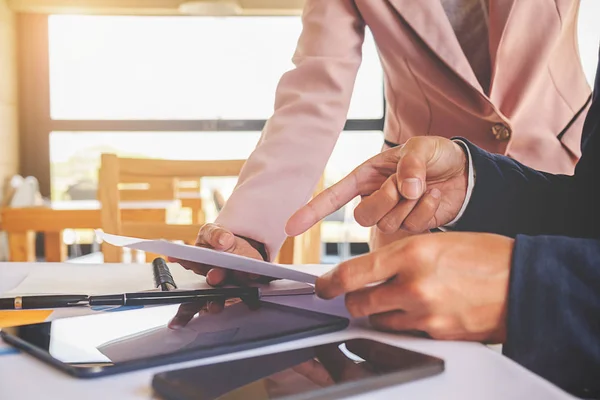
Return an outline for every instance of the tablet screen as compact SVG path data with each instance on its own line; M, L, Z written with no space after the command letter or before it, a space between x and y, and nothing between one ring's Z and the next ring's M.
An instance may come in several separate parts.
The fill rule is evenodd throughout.
M86 316L55 320L50 322L5 329L2 335L17 338L21 341L42 351L53 359L74 368L94 369L93 372L137 361L143 361L181 354L186 354L198 359L203 351L209 356L225 352L217 349L230 349L236 345L245 345L248 349L257 341L264 345L264 341L277 342L285 341L287 337L296 335L305 336L321 333L320 330L330 331L342 329L347 325L347 319L264 302L257 307L250 307L237 299L227 303L221 313L210 314L199 304L199 312L183 327L176 330L170 329L167 325L183 306L189 315L190 304L146 308L117 312L105 312Z

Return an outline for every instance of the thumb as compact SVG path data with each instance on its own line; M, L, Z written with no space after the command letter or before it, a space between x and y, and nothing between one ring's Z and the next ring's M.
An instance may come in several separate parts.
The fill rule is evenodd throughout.
M436 157L436 152L438 147L434 138L422 137L410 138L401 150L401 157L397 165L397 173L396 171L399 192L405 198L411 200L418 200L426 190L427 174L427 167L429 162Z
M197 246L213 248L213 249L223 251L231 251L235 246L235 237L231 232L215 224L205 224L200 231L196 243Z

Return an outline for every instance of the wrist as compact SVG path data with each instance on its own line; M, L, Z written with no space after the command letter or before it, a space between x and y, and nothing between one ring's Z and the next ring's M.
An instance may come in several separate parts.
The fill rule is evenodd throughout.
M452 140L454 144L458 147L461 168L459 172L461 198L457 201L457 205L460 204L453 220L444 227L450 228L456 225L464 213L469 203L475 184L475 171L471 154L469 147L463 140L457 138Z

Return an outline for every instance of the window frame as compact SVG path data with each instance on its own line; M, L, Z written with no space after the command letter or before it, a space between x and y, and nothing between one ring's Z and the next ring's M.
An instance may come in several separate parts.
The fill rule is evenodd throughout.
M20 170L22 174L34 176L39 180L41 195L50 197L51 192L50 161L50 134L55 131L84 132L117 131L126 132L178 132L229 131L248 131L261 132L267 119L234 119L152 120L55 120L50 117L50 82L48 14L19 14L17 20L19 77ZM343 131L383 131L386 111L385 95L383 95L383 116L378 119L347 119Z

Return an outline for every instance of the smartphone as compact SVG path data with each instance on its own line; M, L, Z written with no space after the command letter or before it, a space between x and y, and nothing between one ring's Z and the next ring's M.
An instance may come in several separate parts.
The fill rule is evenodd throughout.
M273 354L209 365L165 372L154 376L152 386L159 396L167 400L212 400L253 399L299 400L310 399L337 399L436 375L444 371L444 361L438 358L368 339L352 339L344 342L331 343Z

